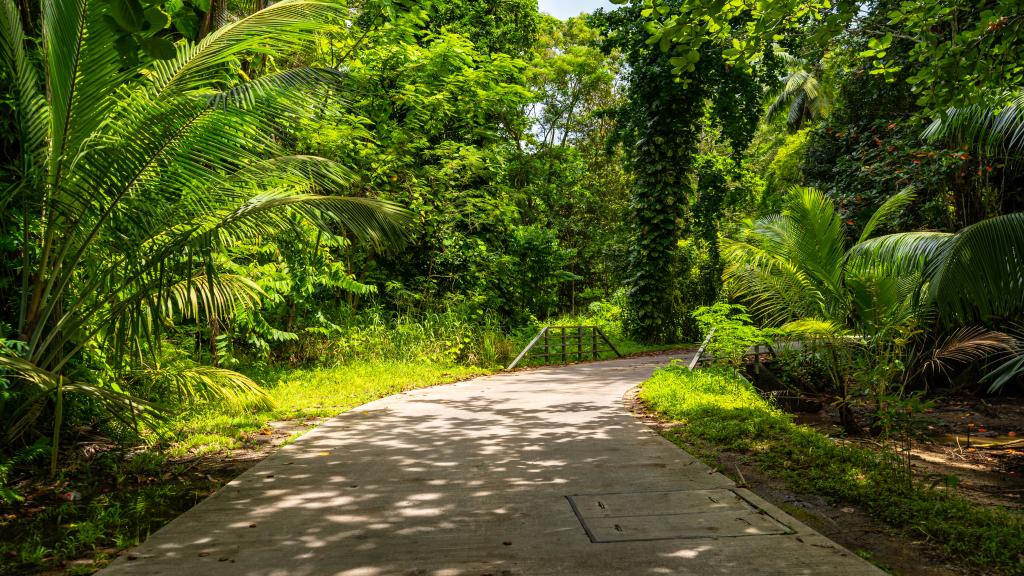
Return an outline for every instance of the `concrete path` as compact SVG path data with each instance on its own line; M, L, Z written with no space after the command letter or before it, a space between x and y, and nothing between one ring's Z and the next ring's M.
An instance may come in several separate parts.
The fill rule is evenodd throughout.
M332 419L260 463L102 571L101 575L350 576L734 575L877 575L881 572L667 442L625 411L622 396L669 359L664 356L584 364L499 375L387 397Z

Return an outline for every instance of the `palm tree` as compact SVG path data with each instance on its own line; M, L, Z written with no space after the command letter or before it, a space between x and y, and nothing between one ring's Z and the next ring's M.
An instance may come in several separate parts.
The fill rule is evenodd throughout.
M787 126L794 131L798 130L807 122L818 120L828 115L831 108L832 97L828 86L821 81L822 67L821 63L812 65L804 59L792 55L776 46L775 55L785 65L786 73L781 82L781 87L774 97L766 113L766 119L771 120L785 111Z
M872 237L876 229L915 200L911 189L892 196L871 217L854 247L847 249L841 218L833 202L817 189L799 188L792 190L785 212L751 223L744 239L723 241L728 266L723 274L727 289L768 324L823 342L843 425L855 430L847 404L850 392L847 372L854 355L864 356L873 373L876 398L888 393L889 378L899 377L901 385L931 369L943 368L947 361L971 361L1015 351L1015 340L1003 332L972 326L997 314L1017 314L1024 302L1024 277L1015 264L1024 252L1024 214L993 219L955 234L918 232ZM927 340L927 349L907 345L937 316L944 321Z
M843 425L851 433L856 429L849 403L849 379L844 372L850 361L851 345L864 340L881 343L889 333L905 322L912 311L910 299L914 284L868 270L847 270L845 235L841 218L833 202L817 189L797 187L791 190L785 211L750 223L743 239L722 241L727 264L723 276L726 288L733 297L742 301L769 326L784 326L785 330L822 343ZM913 200L913 192L908 190L892 197L877 210L863 230L862 239L869 237L878 226Z
M131 424L154 416L156 408L119 388L117 374L159 344L162 329L173 317L220 319L260 298L259 290L245 278L218 273L213 256L228 245L291 227L297 216L326 231L343 228L358 239L381 247L399 243L405 214L396 205L333 193L344 188L349 176L342 167L318 157L289 155L282 143L289 126L315 111L316 96L341 77L336 69L288 68L238 85L237 62L242 54L286 55L309 43L326 22L348 15L343 5L327 0L284 0L212 32L198 42L178 41L175 57L127 67L115 47L116 33L105 21L111 5L104 0L42 0L40 53L30 51L14 0L0 0L0 60L11 83L20 152L17 181L0 195L0 218L19 239L22 258L15 347L0 347L0 367L8 372L18 403L5 409L7 436L14 439L37 421L52 399L55 448L64 393L88 394L113 415ZM199 370L178 384L224 388L226 394L245 393L251 383L233 372ZM97 362L112 374L95 376Z

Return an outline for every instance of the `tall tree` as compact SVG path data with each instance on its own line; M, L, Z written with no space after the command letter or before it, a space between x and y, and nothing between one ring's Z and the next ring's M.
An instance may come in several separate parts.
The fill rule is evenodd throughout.
M662 50L648 42L650 34L643 20L644 9L637 3L610 13L598 13L607 34L607 47L622 50L628 68L626 101L618 113L619 131L616 137L626 151L626 159L634 181L631 207L634 229L630 257L628 329L638 339L648 342L667 342L696 337L696 327L689 319L689 309L696 305L712 303L717 296L718 276L717 242L707 243L711 258L701 258L704 268L678 246L684 235L700 229L705 238L716 236L721 187L693 188L702 175L694 173L694 158L698 150L705 113L712 108L715 125L736 150L742 151L751 138L760 114L761 88L756 77L728 67L719 47L709 44L697 53L674 49ZM678 58L693 58L683 82L676 73ZM697 282L703 289L686 286L694 274L707 280ZM683 220L699 212L700 219ZM715 163L701 163L701 167L712 168Z
M517 57L529 57L536 42L539 29L540 17L537 7L537 0L448 0L436 3L436 12L430 23L432 29L461 35L469 38L480 51L486 54L502 53Z

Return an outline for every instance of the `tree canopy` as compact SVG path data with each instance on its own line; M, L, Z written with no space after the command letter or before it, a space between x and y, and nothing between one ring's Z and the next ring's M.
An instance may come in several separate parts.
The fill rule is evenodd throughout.
M704 336L693 311L747 304L750 319L771 329L804 320L873 351L930 346L976 329L1009 334L1021 316L1019 212L1023 211L1021 9L1016 2L768 0L646 0L564 21L540 14L534 1L289 0L249 3L230 0L91 0L24 2L0 0L0 179L0 412L13 448L48 437L56 455L63 420L83 421L117 435L158 428L170 408L206 402L266 402L265 390L244 372L259 364L334 362L397 347L420 320L444 325L423 361L491 362L558 317L591 314L642 345L693 342Z

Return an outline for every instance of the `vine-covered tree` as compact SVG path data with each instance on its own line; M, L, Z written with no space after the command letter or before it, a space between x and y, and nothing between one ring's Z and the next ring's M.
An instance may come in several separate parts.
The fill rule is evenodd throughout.
M628 68L626 102L617 110L618 130L615 140L626 152L626 161L633 178L631 213L634 229L629 258L628 331L644 342L670 342L696 338L696 328L688 313L696 305L713 303L720 285L717 246L718 221L723 205L721 176L714 162L694 165L703 129L714 126L737 152L743 150L755 130L760 114L761 89L757 77L729 67L720 49L710 44L701 49L682 81L676 74L676 61L692 53L669 47L668 51L648 42L650 34L641 14L645 11L638 3L596 17L606 31L606 49L621 50ZM680 242L688 234L702 242L681 251ZM702 186L700 170L715 167ZM708 109L716 111L710 124L705 119Z

